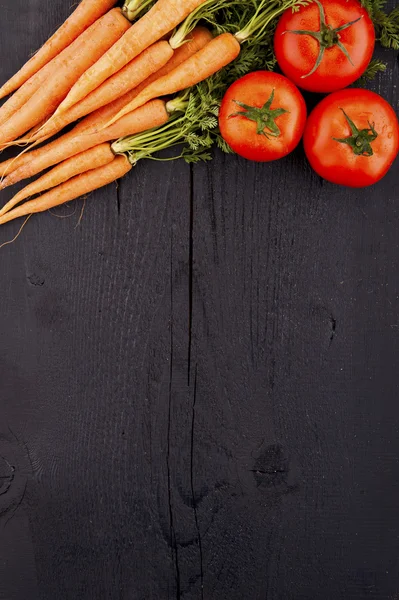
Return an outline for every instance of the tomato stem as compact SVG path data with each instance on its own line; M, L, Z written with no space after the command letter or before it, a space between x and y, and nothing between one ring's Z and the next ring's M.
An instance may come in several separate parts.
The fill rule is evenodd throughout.
M257 126L257 134L263 135L267 138L272 137L279 137L281 133L280 129L275 121L281 115L290 112L283 108L271 109L271 105L274 99L275 91L273 88L272 94L262 108L248 105L236 100L233 101L244 110L238 111L229 115L229 119L237 116L241 116L255 122ZM266 128L269 131L265 131Z
M332 138L333 140L350 146L352 149L355 155L369 157L373 156L374 152L371 143L377 139L378 135L377 131L375 129L375 123L371 124L368 120L369 128L360 130L359 130L353 121L341 107L341 109L351 130L352 135L346 138Z
M290 33L301 35L310 35L319 42L319 52L314 66L309 73L301 76L301 78L306 78L313 74L319 67L324 56L325 50L337 46L353 66L353 63L349 53L345 46L341 43L339 33L355 24L363 18L363 16L342 25L340 27L334 28L330 25L326 23L326 18L324 9L319 0L314 0L318 7L320 16L320 27L318 31L306 30L287 30L283 32L283 34Z

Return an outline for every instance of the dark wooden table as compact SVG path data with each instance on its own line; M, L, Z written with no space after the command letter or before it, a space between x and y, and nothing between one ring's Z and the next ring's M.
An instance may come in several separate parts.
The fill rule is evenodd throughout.
M116 187L112 185L87 200L82 223L76 227L83 202L77 202L75 215L62 219L48 213L32 218L16 243L0 250L0 600L336 600L399 599L399 238L398 161L383 182L368 190L340 189L313 175L300 150L276 164L258 165L216 152L214 162L191 168L183 163L142 163ZM2 3L0 76L4 81L70 12L69 3L46 0L6 0ZM398 65L395 52L382 52L390 67L371 86L399 108ZM13 237L21 225L15 222L0 229L0 243ZM55 214L70 215L73 206Z

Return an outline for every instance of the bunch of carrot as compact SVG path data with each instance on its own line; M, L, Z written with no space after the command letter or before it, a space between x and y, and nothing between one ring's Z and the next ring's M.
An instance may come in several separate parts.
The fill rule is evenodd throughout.
M71 131L49 144L30 152L26 152L1 164L2 188L34 175L51 166L57 165L54 169L25 188L1 209L1 223L32 212L41 211L86 193L120 177L132 167L123 156L115 157L107 142L160 125L168 120L165 103L154 96L150 102L140 104L140 110L127 110L115 120L114 117L156 80L165 76L183 64L211 40L211 33L202 27L194 31L187 43L175 50L162 38L176 27L205 0L161 0L132 26L125 16L126 12L114 7L115 0L82 0L77 9L39 51L0 90L0 98L15 92L0 109L0 145L4 147L15 144L27 143L37 145L59 132L66 126L83 118ZM53 190L10 211L18 204L29 197L49 189ZM136 0L137 9L146 2Z
M215 74L239 56L242 43L247 40L251 27L237 33L223 32L213 38L209 30L197 25L198 21L229 5L246 15L252 12L252 32L262 35L266 23L259 17L266 6L271 19L290 6L306 3L306 0L167 0L128 0L123 11L113 7L115 0L82 0L77 9L29 62L0 89L0 98L15 91L0 109L0 146L29 144L28 148L13 159L0 163L1 189L37 174L50 167L54 168L22 190L0 210L0 224L25 215L42 211L81 196L121 177L132 168L128 157L114 155L110 142L164 125L169 121L168 103L164 98L191 87ZM75 121L79 121L72 130L46 145L33 149ZM169 42L165 40L181 22L184 35L174 35ZM145 13L131 25L125 15L138 15L143 8ZM24 203L19 203L42 192L46 193Z

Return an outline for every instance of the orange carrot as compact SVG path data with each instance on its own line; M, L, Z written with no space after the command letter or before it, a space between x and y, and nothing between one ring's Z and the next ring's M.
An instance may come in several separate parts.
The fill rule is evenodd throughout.
M125 114L141 106L154 98L170 95L190 87L206 79L234 60L239 55L241 47L239 43L233 35L229 33L224 33L213 39L203 48L167 75L157 79L150 85L145 88L132 102L128 104L103 127L107 127L119 119Z
M171 59L167 62L165 66L151 76L141 84L123 96L107 105L93 112L77 124L72 131L66 134L70 136L90 130L95 131L99 129L105 124L127 104L130 102L151 83L160 77L166 75L206 45L212 38L210 31L203 27L198 27L193 30L189 36L189 41L176 49ZM22 154L15 158L0 163L0 177L3 177L32 159L33 152ZM41 138L40 142L45 141L46 138Z
M33 95L54 72L62 65L64 61L68 61L73 59L80 47L81 43L86 42L98 34L99 21L97 21L89 27L73 42L25 83L6 101L0 109L0 125L2 124L29 100Z
M207 44L212 38L212 34L205 27L197 27L191 33L189 37L189 41L176 49L171 59L159 70L135 88L121 97L89 114L74 127L72 135L90 130L97 131L122 109L125 105L129 103L151 83L159 77L166 75L170 72L185 60ZM0 177L7 175L30 160L32 153L25 152L14 158L0 163ZM30 141L37 133L41 127L37 126L28 134L26 139L19 140L19 142ZM50 136L41 137L32 145L37 145L45 141Z
M27 63L9 80L0 88L0 98L4 97L17 89L68 46L84 31L92 24L103 15L115 4L115 0L82 0L78 7L55 33Z
M197 27L191 33L187 42L176 49L171 59L158 71L152 75L142 83L132 90L113 102L93 112L74 127L75 132L91 129L97 130L101 128L102 124L107 122L123 108L126 104L130 102L151 83L160 77L168 74L188 58L202 48L212 39L212 35L210 31L203 27ZM0 164L0 175L2 168L2 164Z
M138 93L136 90L131 90L122 97L95 111L83 119L70 131L62 136L63 142L82 133L94 133L102 130L104 125L127 103L131 101ZM41 149L37 150L33 150L33 148L45 142L50 136L38 139L16 157L8 159L0 163L0 179L10 174L18 168L32 160ZM53 145L58 146L58 140L56 140L45 147L51 149ZM39 127L34 129L33 134L38 131ZM141 84L137 89L141 90Z
M3 178L12 173L13 171L27 163L35 157L37 152L43 151L43 147L36 150L32 150L31 148L26 149L17 156L6 160L0 163L0 177ZM74 129L63 135L62 138L64 142L74 137L78 133ZM57 140L47 145L46 148L51 149L53 144L57 144L58 140ZM41 141L34 144L32 146L38 145Z
M43 141L59 131L68 124L91 112L96 120L101 115L97 109L103 107L107 109L102 111L101 121L106 123L153 81L169 73L175 68L206 45L212 38L211 32L203 27L197 27L190 34L187 41L173 52L167 42L158 42L145 51L120 71L105 82L98 88L92 92L84 99L64 113L50 121L46 127L39 127L35 134L30 134L24 139L18 142L32 142L39 139ZM86 128L91 121L86 119L86 123L82 124ZM146 69L149 76L143 81Z
M26 141L32 142L38 139L47 138L62 130L65 126L110 103L136 87L144 81L151 75L162 67L170 60L174 53L170 45L165 41L161 41L156 43L146 50L117 73L106 81L98 88L92 92L85 98L66 112L49 120L45 126L40 128L34 137L26 138Z
M29 215L33 213L42 212L54 207L73 200L115 181L123 176L133 168L125 156L122 155L115 158L109 163L104 166L97 168L91 170L72 178L35 199L29 201L11 210L0 217L0 225L17 218Z
M128 22L123 15L120 9L113 9L96 22L96 35L81 43L73 60L67 59L63 60L52 75L21 108L4 123L0 130L0 144L4 144L15 139L45 118L53 113L60 101L64 98L73 84L80 76L84 72L119 39L129 26Z
M89 130L96 131L120 110L124 105L132 100L137 94L136 89L141 90L143 84L141 84L136 88L125 94L121 97L106 105L92 112L76 124L72 130L74 134ZM30 141L30 137L36 135L41 127L46 124L46 120L42 124L32 129L27 136L27 141ZM41 137L33 144L33 146L45 141L51 136ZM0 177L4 170L3 166L12 161L10 161L6 161L0 164ZM25 154L22 154L13 160L24 159Z
M18 166L22 166L20 165L23 164L22 157L25 157L25 154L21 154L21 155L14 158L11 158L4 161L0 163L0 177L4 177L11 172Z
M90 114L77 124L72 130L65 134L60 138L63 144L74 138L79 134L88 132L92 133L96 131L124 106L124 97L128 103L134 96L131 91L123 97L104 107ZM7 175L9 175L18 168L28 163L39 155L44 151L44 147L35 150L25 151L16 157L7 160L0 163L0 177L3 178ZM59 147L59 140L57 139L49 144L45 147L50 152ZM40 139L31 146L37 145L45 141L45 139Z
M180 23L196 8L206 0L159 0L144 16L131 26L129 30L91 68L86 71L73 87L66 98L59 107L59 112L66 110L84 98L104 81L122 68L145 49L158 40Z
M8 202L3 207L0 211L0 216L4 214L13 208L22 201L34 195L55 187L73 177L89 170L103 166L112 161L116 157L112 151L109 143L104 143L72 157L61 163L38 179L27 186L18 193Z
M35 93L46 80L53 70L53 63L49 63L44 67L23 85L4 103L0 109L0 125L6 122L18 109L24 105L27 100Z
M87 133L94 133L102 129L104 124L106 123L123 108L123 106L132 100L142 88L142 84L115 101L95 111L83 119L70 131L62 136L62 140L64 144L71 139L77 137L78 134ZM34 150L27 151L27 149L16 157L7 160L0 163L0 179L9 175L17 169L28 163L42 153L44 147ZM45 146L50 151L59 147L58 139ZM43 143L48 138L41 138L31 146L35 146Z
M165 104L162 100L153 100L136 111L125 116L110 127L97 132L81 132L75 135L73 130L50 144L29 153L30 159L8 175L0 184L0 190L24 179L31 177L45 169L99 144L144 131L151 128L159 126L167 122L169 117Z
M185 61L207 45L213 38L212 33L204 27L198 26L190 33L186 41L174 51L174 53L172 57L165 66L148 78L140 87L140 92L148 86L152 82L168 74ZM135 90L139 90L138 86Z

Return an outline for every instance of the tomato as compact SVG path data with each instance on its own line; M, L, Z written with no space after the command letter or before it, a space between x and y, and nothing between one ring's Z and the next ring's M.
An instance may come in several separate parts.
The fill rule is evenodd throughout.
M372 57L375 44L375 32L373 24L367 12L357 0L316 0L308 5L300 8L298 12L293 13L291 8L286 10L280 19L275 33L274 44L275 54L279 65L284 74L298 86L312 92L326 93L343 89L358 79L365 71Z
M305 102L301 94L295 85L282 75L266 71L257 71L244 76L231 85L224 97L221 105L219 117L219 125L222 137L236 153L249 160L265 162L282 158L294 150L301 138L305 127L307 114Z
M399 122L393 109L381 96L368 90L352 88L333 93L322 100L310 114L304 134L304 146L307 157L314 170L322 177L330 182L351 187L363 187L371 185L380 180L388 171L399 151Z

